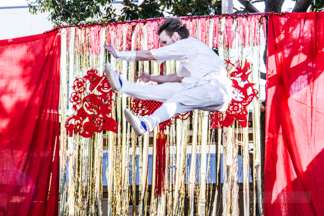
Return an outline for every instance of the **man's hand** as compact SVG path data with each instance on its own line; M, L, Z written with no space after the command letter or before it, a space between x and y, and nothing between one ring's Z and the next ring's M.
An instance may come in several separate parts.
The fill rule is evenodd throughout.
M108 53L112 55L116 58L118 58L115 48L110 45L106 44L105 46L104 44L104 48L108 51Z
M135 76L136 78L142 80L140 81L147 82L152 81L152 76L149 74L144 72L143 71L139 77L138 74L140 72L137 72Z
M140 79L141 80L144 82L147 82L152 81L151 76L150 74L143 72L142 74L141 72Z

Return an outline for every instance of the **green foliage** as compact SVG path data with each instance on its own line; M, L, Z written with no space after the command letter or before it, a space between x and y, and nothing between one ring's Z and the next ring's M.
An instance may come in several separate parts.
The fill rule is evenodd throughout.
M144 19L162 17L166 14L179 17L184 16L208 15L221 14L221 0L162 0L158 1L150 0L145 0L140 4L134 3L130 0L124 0L121 3L123 6L120 16L117 16L115 10L110 3L114 0L35 0L27 0L30 13L35 14L41 12L49 12L50 14L49 18L56 26L67 25L92 24L93 23L104 23L118 21Z
M314 12L323 11L324 5L324 0L318 0L314 1L311 5L311 6L310 10Z
M169 0L161 0L161 3L164 8L171 9L171 12L169 12L171 15L180 17L183 16L191 16L206 15L210 15L221 14L221 0L215 0L217 1L209 0L173 0L175 1Z
M323 11L324 7L324 0L311 0L312 2L310 6L310 11L314 12L318 12ZM294 1L296 2L297 5L298 1L299 0L291 0Z
M39 12L50 12L49 20L51 20L56 26L65 25L73 25L91 23L98 23L110 21L114 21L116 16L115 11L110 4L112 0L95 0L97 1L87 0L82 1L80 0L27 0L28 4L29 10L33 15Z
M120 21L127 20L147 19L152 18L163 17L163 13L161 9L160 10L160 5L157 1L151 0L145 0L139 5L128 0L123 0L125 1L120 4L124 5L123 9L122 10L122 15L119 19Z

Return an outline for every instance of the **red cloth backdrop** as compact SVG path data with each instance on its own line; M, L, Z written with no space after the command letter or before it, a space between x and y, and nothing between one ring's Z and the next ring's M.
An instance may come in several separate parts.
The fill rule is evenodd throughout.
M266 125L265 185L264 204L265 216L296 215L324 215L324 105L324 12L318 13L294 13L282 15L270 15L268 26L267 90Z
M51 33L0 41L0 215L17 215L21 216L28 215L58 215L59 161L59 115L58 111L59 103L60 71L60 37L55 30Z

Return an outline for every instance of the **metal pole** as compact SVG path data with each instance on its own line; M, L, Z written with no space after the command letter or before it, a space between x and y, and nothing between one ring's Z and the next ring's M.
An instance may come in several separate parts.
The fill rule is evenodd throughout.
M222 14L232 14L233 12L233 0L222 0Z

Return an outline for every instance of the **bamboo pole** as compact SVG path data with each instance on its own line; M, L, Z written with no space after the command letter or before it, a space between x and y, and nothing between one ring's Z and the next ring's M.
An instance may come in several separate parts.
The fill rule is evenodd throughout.
M188 119L183 121L182 129L181 154L181 161L180 168L181 174L180 172L181 179L180 186L180 190L179 194L180 196L178 209L179 209L178 213L179 215L183 215L184 214L185 196L185 183L186 165L186 159L187 153L186 155L188 139L187 133L188 135L189 126L188 122L189 120Z
M171 140L170 128L169 128L167 136L166 147L165 145L166 155L165 178L164 180L165 196L164 198L165 206L164 214L168 215L169 209L169 194L170 186L171 182L169 182L170 170L170 138Z
M112 216L112 208L113 192L113 188L114 170L114 158L115 160L114 153L114 148L115 148L113 140L115 139L115 135L113 132L109 132L108 137L109 151L108 156L109 161L108 166L109 166L108 171L107 181L108 185L107 184L108 198L108 216Z
M202 137L201 156L201 166L200 173L201 178L200 185L200 192L199 201L200 215L203 216L205 215L205 205L206 199L205 195L206 189L206 171L207 167L206 164L207 156L206 152L207 148L208 124L208 112L204 111L202 111L202 116L203 120L202 127Z
M143 213L143 200L144 192L143 183L141 182L145 181L143 179L143 141L142 137L140 137L138 138L139 148L139 182L139 210L138 215L142 215Z
M244 216L248 216L249 214L250 195L249 194L249 163L248 140L248 127L244 127L246 128L243 128L243 204L244 202L243 207Z
M180 176L181 170L180 165L181 161L180 159L181 143L181 120L177 119L176 122L177 122L176 129L177 137L176 135L177 140L176 141L177 145L176 154L176 174L175 187L174 202L173 207L173 211L175 212L177 207L179 203L178 202L179 191L180 185Z
M214 201L212 216L216 216L217 214L217 206L218 190L219 179L220 173L219 174L220 169L220 158L221 144L222 138L221 140L222 134L222 129L218 129L218 134L217 151L217 162L216 179L216 191Z
M95 133L97 137L95 146L96 150L95 165L95 173L94 178L95 176L95 192L97 196L97 214L100 216L102 215L101 200L102 202L102 193L101 189L102 183L102 169L103 159L102 161L103 153L103 138L102 133Z
M152 175L151 193L150 210L150 215L155 215L155 213L156 213L154 208L155 202L155 193L154 195L155 187L156 169L156 160L155 160L157 156L156 153L156 145L157 145L156 141L157 137L158 129L159 128L155 127L153 133L153 152Z
M170 184L168 200L168 215L173 215L173 207L174 199L175 181L175 171L176 173L175 166L176 147L176 135L175 124L172 124L170 128L170 161L170 175L169 180Z
M239 215L239 206L238 199L239 187L237 181L238 183L238 123L237 120L235 125L233 125L232 137L233 149L233 162L231 175L232 181L232 195L231 193L232 201L232 211L233 215ZM233 127L236 126L236 128Z
M144 135L144 141L143 158L143 176L142 187L144 190L142 194L142 199L144 202L144 208L143 210L145 216L147 213L147 206L148 186L148 177L149 169L148 171L149 163L149 132L146 132Z
M191 157L190 174L190 181L189 179L190 185L190 196L189 194L190 200L190 215L193 216L194 216L194 200L195 196L194 195L195 189L196 171L196 153L197 139L198 121L198 110L194 110L193 113L193 121L192 128L193 126L192 145Z
M123 200L123 214L127 214L128 216L129 206L130 197L129 188L129 179L130 161L129 157L130 151L129 145L130 141L130 124L127 124L127 129L125 133L127 134L126 143L126 167L125 176L122 177L126 179L125 182L125 184L123 186L124 199Z
M252 115L253 121L253 147L254 145L253 151L254 149L253 158L254 169L256 184L257 193L256 191L256 201L259 215L263 215L262 195L261 182L262 181L261 176L261 142L260 132L261 128L260 121L260 102L259 98L255 98L253 101L253 111ZM257 65L252 64L252 83L256 83L256 85L254 85L259 87L259 93L260 91L260 81L259 83L260 77L260 62L259 60ZM259 47L256 48L259 49L254 51L254 59L262 59L263 53ZM264 37L263 33L262 24L259 24L259 33L260 37L259 42L260 44L264 44Z
M132 128L131 134L132 136L132 151L133 149L132 157L132 172L133 186L132 184L133 192L132 200L133 206L133 216L136 216L137 214L136 209L137 211L136 198L136 153L136 144L137 138ZM136 68L136 67L135 63L131 62L130 61L129 80L134 82L134 75ZM132 36L132 51L136 50L135 49L136 43L136 39L138 26L136 26Z
M123 127L118 127L117 140L117 159L115 169L116 174L115 177L115 193L117 201L116 204L116 214L122 214L122 199L123 201L122 192L123 184L122 177L123 161L122 163L123 157L123 138L122 140L123 134ZM122 125L123 118L122 120L122 118L123 114L122 109L118 108L117 113L118 125ZM122 99L123 99L121 94L118 94L117 99L117 107L122 107ZM118 61L118 71L121 71L120 67L121 67L120 61Z
M137 139L135 134L133 130L133 128L131 132L132 136L132 151L133 149L132 156L132 180L133 186L132 184L133 192L132 200L133 206L133 216L136 216L137 214L137 210L136 212L137 207L136 202L136 169L136 143Z
M66 120L67 98L67 82L66 77L67 71L66 62L67 64L66 53L66 28L62 28L64 29L61 29L61 62L60 60L61 66L60 65L61 74L60 92L61 108L61 118L60 133L61 137L60 142L60 157L61 155L60 161L61 159L60 165L61 173L60 199L60 203L59 216L63 216L64 212L65 212L66 196L66 147L67 149L66 143L67 145L66 129L64 125Z
M223 153L223 184L222 193L223 211L223 215L228 215L229 205L228 200L229 202L229 196L228 192L229 184L228 165L227 165L230 160L228 162L228 155L231 139L230 137L232 133L231 130L233 128L229 127L224 130L223 139L224 140L223 145L224 148Z
M75 160L74 159L73 147L74 143L74 138L69 136L68 141L68 151L69 159L68 157L69 165L69 180L68 199L69 215L74 215L74 204L75 206L74 194L75 190L73 170ZM73 90L74 70L74 46L75 28L71 26L70 31L70 39L69 44L70 42L69 57L69 99ZM72 107L72 103L73 102L69 101L69 115L72 115L73 112Z
M69 50L69 93L68 98L70 98L71 94L73 91L73 82L75 77L74 64L75 52L74 54L75 49L74 44L75 46L75 27L70 27L70 33ZM69 99L69 104L68 115L72 115L73 113L72 107L73 105L71 101Z
M109 155L108 153L109 159L109 165L108 163L109 169L108 167L109 172L108 179L107 177L108 183L108 187L107 185L108 191L108 206L107 210L108 212L108 216L112 216L114 212L114 202L115 198L114 194L115 170L115 156L116 158L115 150L116 146L115 145L116 134L112 132L109 132L108 136L109 146ZM112 116L115 116L117 107L115 103L113 108L112 106ZM111 54L111 64L116 66L116 60Z
M208 183L210 172L211 151L212 145L212 139L214 136L214 130L211 130L210 127L211 123L209 120L208 125L208 138L207 142L208 144L207 161L207 175L206 179L207 187L207 198L209 198L207 201L205 208L205 213L206 215L210 215L211 205L211 201L212 197L211 194L212 188L212 184L207 185L209 184Z
M128 185L128 179L126 179L124 178L126 174L125 175L127 163L128 161L126 157L128 149L127 146L126 137L127 133L126 128L126 119L124 115L122 113L122 132L121 130L122 136L122 180L121 178L122 184L122 188L125 188L125 185ZM126 61L122 61L122 78L127 80L127 63ZM127 106L127 96L126 94L122 94L122 110L125 110ZM125 50L126 46L126 29L124 24L123 26L123 50ZM126 197L122 196L122 200L125 201Z
M206 34L207 38L206 40L208 44L208 45L212 50L213 46L213 37L214 27L213 29L214 23L214 19L209 19L211 20L207 20L206 23L209 22L208 28L206 25L206 32L208 31L208 34ZM209 149L208 156L209 154L208 161L207 165L208 163L207 179L208 179L210 171L210 154L211 142L213 135L210 138L210 123L208 120L208 127ZM206 214L210 215L210 207L208 206L206 206ZM209 189L209 193L210 192L212 187L211 185ZM208 192L208 194L211 199L211 196ZM210 204L210 201L207 203ZM212 134L214 134L214 130L213 132Z

